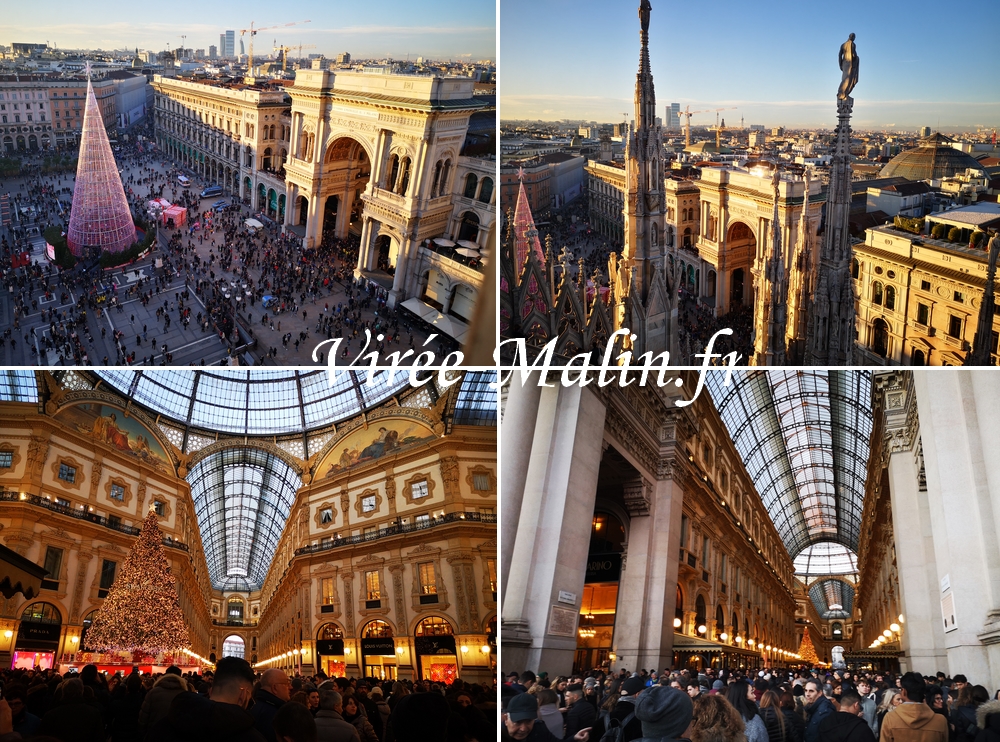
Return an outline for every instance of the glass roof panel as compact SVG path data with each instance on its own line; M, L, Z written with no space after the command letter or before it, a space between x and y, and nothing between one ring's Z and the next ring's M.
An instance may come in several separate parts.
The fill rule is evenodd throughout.
M471 371L467 373L461 383L457 397L453 422L457 424L478 425L496 425L497 417L498 389L496 385L497 379L497 373L494 369L485 371Z
M0 400L15 402L38 402L38 389L34 370L25 370L8 369L0 371Z
M367 370L340 372L331 385L331 376L327 370L310 371L217 369L192 371L168 369L133 370L110 369L97 371L104 381L141 404L182 424L217 432L254 435L269 435L296 432L322 427L353 416L380 403L408 386L408 375L399 373L390 384L387 372L377 371L373 387L361 386L367 378Z
M232 589L255 590L262 586L301 480L292 468L277 455L254 448L230 448L210 455L195 464L188 477L211 580L215 589Z
M854 551L841 544L833 542L820 542L810 545L794 558L793 565L795 574L805 576L848 575L857 573L857 557Z
M830 579L815 582L809 589L810 598L820 617L825 620L850 618L852 614L855 591L851 585L841 580Z
M734 373L728 386L722 386L727 372L709 372L705 383L788 552L793 558L809 545L821 541L835 541L856 550L858 543L872 420L870 405L871 377L867 371L791 371L778 370Z

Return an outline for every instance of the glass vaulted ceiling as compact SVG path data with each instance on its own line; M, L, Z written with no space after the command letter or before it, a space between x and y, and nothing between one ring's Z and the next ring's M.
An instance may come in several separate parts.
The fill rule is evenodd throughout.
M139 404L152 409L186 426L239 435L268 435L294 433L321 427L353 416L380 403L408 385L408 374L398 372L391 382L387 371L376 371L373 384L368 386L368 370L352 370L339 373L331 386L331 374L326 370L311 371L214 369L210 370L133 370L109 369L96 372L107 382Z
M289 464L274 454L255 448L229 448L209 455L195 464L187 477L203 542L205 556L213 587L220 590L253 591L262 586L301 480Z
M829 579L815 582L809 589L810 598L820 617L825 620L840 619L846 619L851 617L855 592L853 587L844 581L835 579Z
M859 540L872 420L870 404L871 375L862 371L777 371L734 373L728 386L724 386L725 372L709 372L706 383L728 431L792 560L810 545L832 541L856 552Z

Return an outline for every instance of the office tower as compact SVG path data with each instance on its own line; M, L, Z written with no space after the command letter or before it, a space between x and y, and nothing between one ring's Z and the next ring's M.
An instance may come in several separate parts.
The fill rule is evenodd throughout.
M673 130L678 130L681 128L680 115L680 103L671 103L667 111L667 128Z

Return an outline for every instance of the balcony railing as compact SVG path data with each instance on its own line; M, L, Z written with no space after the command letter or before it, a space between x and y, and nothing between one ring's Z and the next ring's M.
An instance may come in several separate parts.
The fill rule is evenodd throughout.
M295 556L326 551L343 546L365 543L391 537L402 534L426 530L443 524L460 522L464 521L468 522L496 524L498 519L495 513L457 512L441 516L433 517L418 523L398 523L379 529L375 532L325 540L319 543L296 549Z
M241 619L229 619L223 620L213 619L212 624L218 626L241 627L254 627L257 625L257 621L253 621Z
M18 502L56 512L80 520L84 520L128 535L139 536L140 528L119 523L113 522L107 517L98 515L83 509L78 509L56 503L36 495L21 494L17 492L4 491L0 493L0 502ZM163 546L189 551L189 546L168 536L162 539Z

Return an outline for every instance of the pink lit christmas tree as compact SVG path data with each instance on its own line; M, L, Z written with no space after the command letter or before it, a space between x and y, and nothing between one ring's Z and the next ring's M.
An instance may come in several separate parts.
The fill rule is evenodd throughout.
M81 256L95 248L102 252L119 253L131 247L136 241L136 231L93 88L87 64L88 86L76 180L67 238L69 248L74 255Z
M514 217L514 232L516 252L516 272L521 273L530 250L533 251L541 264L545 265L545 259L533 218L523 182L524 172L522 167L518 172L519 188Z

